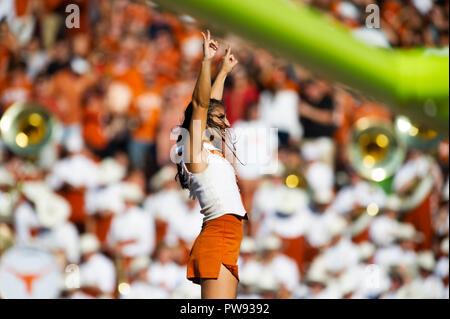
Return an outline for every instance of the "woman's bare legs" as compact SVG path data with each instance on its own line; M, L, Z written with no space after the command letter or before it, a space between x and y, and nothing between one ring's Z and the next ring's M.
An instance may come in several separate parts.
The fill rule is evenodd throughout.
M237 294L238 281L236 277L221 263L218 279L202 279L200 285L201 283L201 299L235 299Z

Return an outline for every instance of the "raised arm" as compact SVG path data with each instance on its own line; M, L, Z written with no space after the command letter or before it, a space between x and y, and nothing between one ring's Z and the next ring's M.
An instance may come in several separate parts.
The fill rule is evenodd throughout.
M192 99L193 111L189 130L190 136L190 163L187 164L188 169L192 172L199 172L206 168L206 164L202 162L201 156L202 146L202 136L206 127L207 115L210 100L211 90L211 62L217 51L218 47L218 43L211 39L209 30L208 29L206 35L202 32L204 42L203 45L203 59L201 65L200 73L194 90Z
M225 54L221 68L218 73L212 87L211 94L211 99L222 100L225 80L227 76L233 69L235 65L237 65L238 61L231 53L231 47L228 47Z
M218 47L218 43L210 38L210 32L208 29L206 36L202 31L203 41L204 39L203 48L203 57L200 70L200 73L195 86L193 94L192 100L194 107L208 108L210 99L211 91L211 61L215 55L217 51Z

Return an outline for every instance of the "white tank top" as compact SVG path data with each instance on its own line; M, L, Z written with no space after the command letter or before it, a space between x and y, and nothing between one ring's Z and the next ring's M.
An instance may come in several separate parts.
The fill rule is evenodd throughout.
M244 217L246 213L242 200L238 186L234 168L229 161L225 159L218 149L209 143L205 142L202 144L207 153L206 160L208 164L207 168L203 171L199 173L193 173L189 172L184 162L181 162L183 176L186 180L188 184L191 198L193 199L198 198L201 209L201 213L204 215L203 222L217 218L227 214L234 214Z

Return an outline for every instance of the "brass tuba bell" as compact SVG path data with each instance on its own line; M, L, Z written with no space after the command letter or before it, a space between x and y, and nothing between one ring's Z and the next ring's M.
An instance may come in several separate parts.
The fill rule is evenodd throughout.
M358 120L355 124L352 131L352 141L349 149L350 155L350 162L357 172L363 177L376 182L380 182L392 176L404 160L406 153L406 146L403 140L398 138L392 123L388 120L376 118L364 117Z
M37 154L50 140L54 126L53 119L50 113L41 106L37 104L17 102L7 109L0 119L0 129L1 137L8 149L20 156L27 157L31 157Z
M397 116L395 123L395 128L397 136L403 140L407 145L408 147L418 149L426 153L430 153L432 154L437 152L439 143L443 138L443 135L439 133L432 128L426 126L411 122L409 118L405 116Z

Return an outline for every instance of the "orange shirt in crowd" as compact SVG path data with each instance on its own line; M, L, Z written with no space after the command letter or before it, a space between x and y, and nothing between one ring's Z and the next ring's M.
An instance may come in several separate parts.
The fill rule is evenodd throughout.
M137 4L132 3L128 3L125 12L125 17L126 21L133 21L133 22L137 21L142 24L145 25L149 25L151 20L151 14L149 10L144 6Z
M352 127L352 117L354 113L355 107L355 102L351 95L341 92L336 94L337 107L337 111L339 115L339 122L336 130L334 134L334 137L338 144L345 144L347 141L351 131Z
M384 21L393 26L395 26L395 25L398 20L398 16L402 10L402 6L398 1L394 0L387 0L383 5L381 9L381 16Z
M136 66L131 66L123 64L117 62L106 65L105 69L105 73L110 75L114 81L121 82L127 85L131 90L133 94L133 98L139 96L145 89L145 83L142 75Z
M9 50L8 50L6 45L4 45L0 44L0 94L6 88L7 82L7 75L9 60Z
M178 72L180 64L181 59L181 55L179 51L175 47L173 49L159 53L156 57L154 66L157 71L158 69L158 74L156 82L156 86L161 87L174 83L178 78Z
M181 124L183 120L185 110L192 98L192 92L194 88L190 83L184 82L180 82L172 86L174 94L170 94L171 103L167 103L166 100L160 115L159 128L157 134L157 159L158 165L165 165L170 159L170 151L176 141L171 139L171 131Z
M157 90L149 90L136 98L135 105L137 109L138 115L141 122L137 129L133 133L133 139L138 141L151 143L155 141L160 117L159 117L161 109L162 101L161 93Z
M90 75L78 76L67 70L63 70L54 75L52 79L51 91L55 99L61 114L61 122L66 125L81 123L83 114L81 103L81 97L86 88L95 80Z
M74 188L60 190L56 193L63 197L67 200L71 208L71 213L69 217L69 221L78 224L82 224L86 222L88 214L85 207L85 188L78 189Z
M87 145L91 146L92 148L100 150L106 148L108 141L102 121L102 110L97 108L87 106L84 111L83 122L83 137Z
M47 12L53 11L54 10L66 0L45 0L45 6L47 10Z
M114 79L123 83L127 84L132 91L133 92L133 96L136 97L140 95L144 91L145 87L144 78L143 80L142 74L138 71L136 67L133 67L128 69L123 73L119 74L115 74Z
M31 1L29 0L17 0L15 1L16 15L20 17L27 13L27 11Z
M82 0L82 1L79 0L75 2L74 1L60 0L44 0L44 6L47 12L51 12L53 11L64 2L71 3L75 3L79 5L83 5L83 2L87 2L86 0ZM15 2L16 14L18 17L25 15L29 9L31 2L37 0L16 0ZM82 12L79 13L83 14Z
M9 53L8 49L6 45L0 45L0 70L3 70L4 66L6 66L8 62L9 58Z
M14 77L9 83L6 80L4 84L4 89L0 93L0 103L3 107L3 110L5 110L13 104L18 101L22 102L29 101L31 97L32 93L32 87L30 81L25 75L23 76Z
M47 110L59 121L60 121L61 116L60 111L58 107L58 105L56 101L52 96L48 95L44 96L35 96L32 101L35 101L41 105Z

